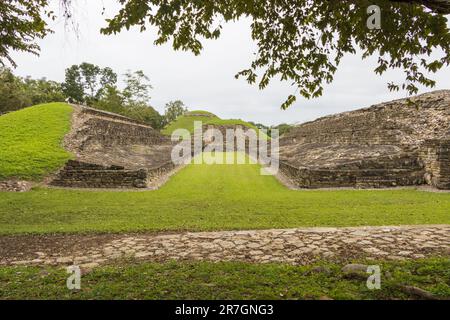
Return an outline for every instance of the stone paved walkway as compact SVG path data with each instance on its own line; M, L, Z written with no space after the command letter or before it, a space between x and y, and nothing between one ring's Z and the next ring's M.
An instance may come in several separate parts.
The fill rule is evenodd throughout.
M281 262L301 265L324 259L339 260L355 258L416 259L431 255L450 255L450 224L429 226L365 227L339 228L308 228L242 231L201 232L195 233L115 235L101 239L95 239L96 235L84 236L60 236L57 243L64 243L64 248L57 244L53 246L40 245L38 240L26 238L0 237L0 243L6 247L7 241L17 241L13 245L17 247L3 253L0 247L0 265L70 265L75 264L88 269L103 264L111 263L116 259L128 258L150 261L185 260L230 261L244 261L261 263L272 262ZM25 252L17 248L26 247L25 239L35 243L31 251ZM73 245L69 245L75 237L79 240ZM46 240L51 241L51 236Z

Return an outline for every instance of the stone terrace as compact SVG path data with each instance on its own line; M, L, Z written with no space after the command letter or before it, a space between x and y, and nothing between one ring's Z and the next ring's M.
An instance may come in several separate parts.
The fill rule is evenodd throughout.
M76 155L76 159L69 161L66 165L56 176L51 183L56 186L98 188L146 188L161 177L171 171L174 167L170 156L172 148L172 144L169 138L164 136L149 126L119 115L81 106L74 106L71 132L65 137L65 147Z
M450 189L449 162L450 148L450 91L436 91L407 99L397 100L350 112L329 116L297 126L280 139L280 151L281 169L294 183L298 187L310 188L331 187L385 187L427 184L444 189Z

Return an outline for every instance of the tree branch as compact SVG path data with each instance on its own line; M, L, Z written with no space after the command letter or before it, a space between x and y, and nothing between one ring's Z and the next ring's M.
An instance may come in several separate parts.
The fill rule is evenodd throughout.
M420 4L426 7L431 10L440 14L450 14L450 0L389 0L392 2L410 3L413 4Z

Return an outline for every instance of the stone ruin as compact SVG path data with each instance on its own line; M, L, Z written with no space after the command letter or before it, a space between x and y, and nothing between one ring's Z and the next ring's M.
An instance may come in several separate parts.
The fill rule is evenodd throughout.
M151 187L156 181L175 168L171 160L172 144L169 137L164 136L149 126L129 118L96 109L74 105L74 112L72 118L72 130L65 138L65 148L75 155L75 159L69 161L55 176L50 184L55 186L85 188L144 188Z
M296 126L287 134L280 138L280 169L283 182L294 188L335 188L340 187L363 188L373 188L423 185L427 184L440 189L450 189L450 90L433 92L406 99L402 99L380 104L367 108L328 116ZM245 133L247 129L239 125L204 125L202 131L213 128L218 129L224 137L226 129L241 128ZM204 139L204 145L215 142L207 135ZM244 151L249 152L249 145L246 139Z
M349 187L363 188L405 186L428 184L440 189L450 189L450 90L427 93L407 99L397 100L354 111L342 113L321 118L297 126L280 139L280 171L290 178L296 187L305 188Z
M437 91L413 97L375 105L371 107L324 117L297 126L280 138L280 173L289 180L289 185L296 188L332 188L336 187L373 188L423 185L427 184L440 189L450 189L450 91ZM75 106L72 129L65 139L65 148L76 155L56 175L50 184L56 186L90 188L148 188L175 169L171 159L172 142L169 137L164 136L149 126L119 115L85 107ZM226 129L239 127L245 131L242 126L223 126L203 125L203 131L214 127L224 133ZM215 143L208 137L203 137L203 148L210 143ZM249 146L246 140L245 148L248 153Z

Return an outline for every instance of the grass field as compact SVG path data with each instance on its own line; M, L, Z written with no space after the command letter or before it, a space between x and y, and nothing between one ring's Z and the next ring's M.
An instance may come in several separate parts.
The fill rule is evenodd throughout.
M281 228L308 226L351 226L374 225L429 224L450 224L450 193L432 193L408 189L388 190L367 190L303 191L289 190L273 177L260 175L260 166L255 164L235 165L204 165L189 165L174 176L160 190L139 192L131 191L99 191L52 189L41 188L25 193L0 193L0 234L30 233L79 232L97 231L102 232L183 230L199 231L208 230Z
M368 261L367 264L381 265L381 290L369 290L366 286L366 278L346 279L341 272L342 265L326 263L309 266L294 266L278 264L249 264L236 262L218 263L199 262L195 263L142 263L138 264L120 263L116 265L97 268L81 278L81 291L69 291L66 286L67 273L62 268L12 267L0 267L0 299L318 299L326 297L336 299L403 299L418 298L406 293L400 289L401 285L415 286L427 290L439 298L450 298L450 287L448 281L450 277L450 260L441 258L433 258L424 260L399 262ZM322 272L317 272L317 266L321 266Z
M63 149L61 144L64 136L68 131L70 127L70 119L72 108L68 105L64 103L49 103L51 104L38 105L4 115L0 117L0 180L9 178L13 178L31 180L40 180L46 175L56 170L60 167L72 156Z
M242 120L238 119L221 119L215 115L211 113L204 111L191 111L185 115L178 117L177 120L171 123L165 128L161 132L166 135L171 135L174 130L179 129L187 129L190 133L194 133L194 121L201 121L204 125L208 124L215 125L240 125L251 128L258 131L258 128L251 124ZM207 116L200 116L205 115Z

